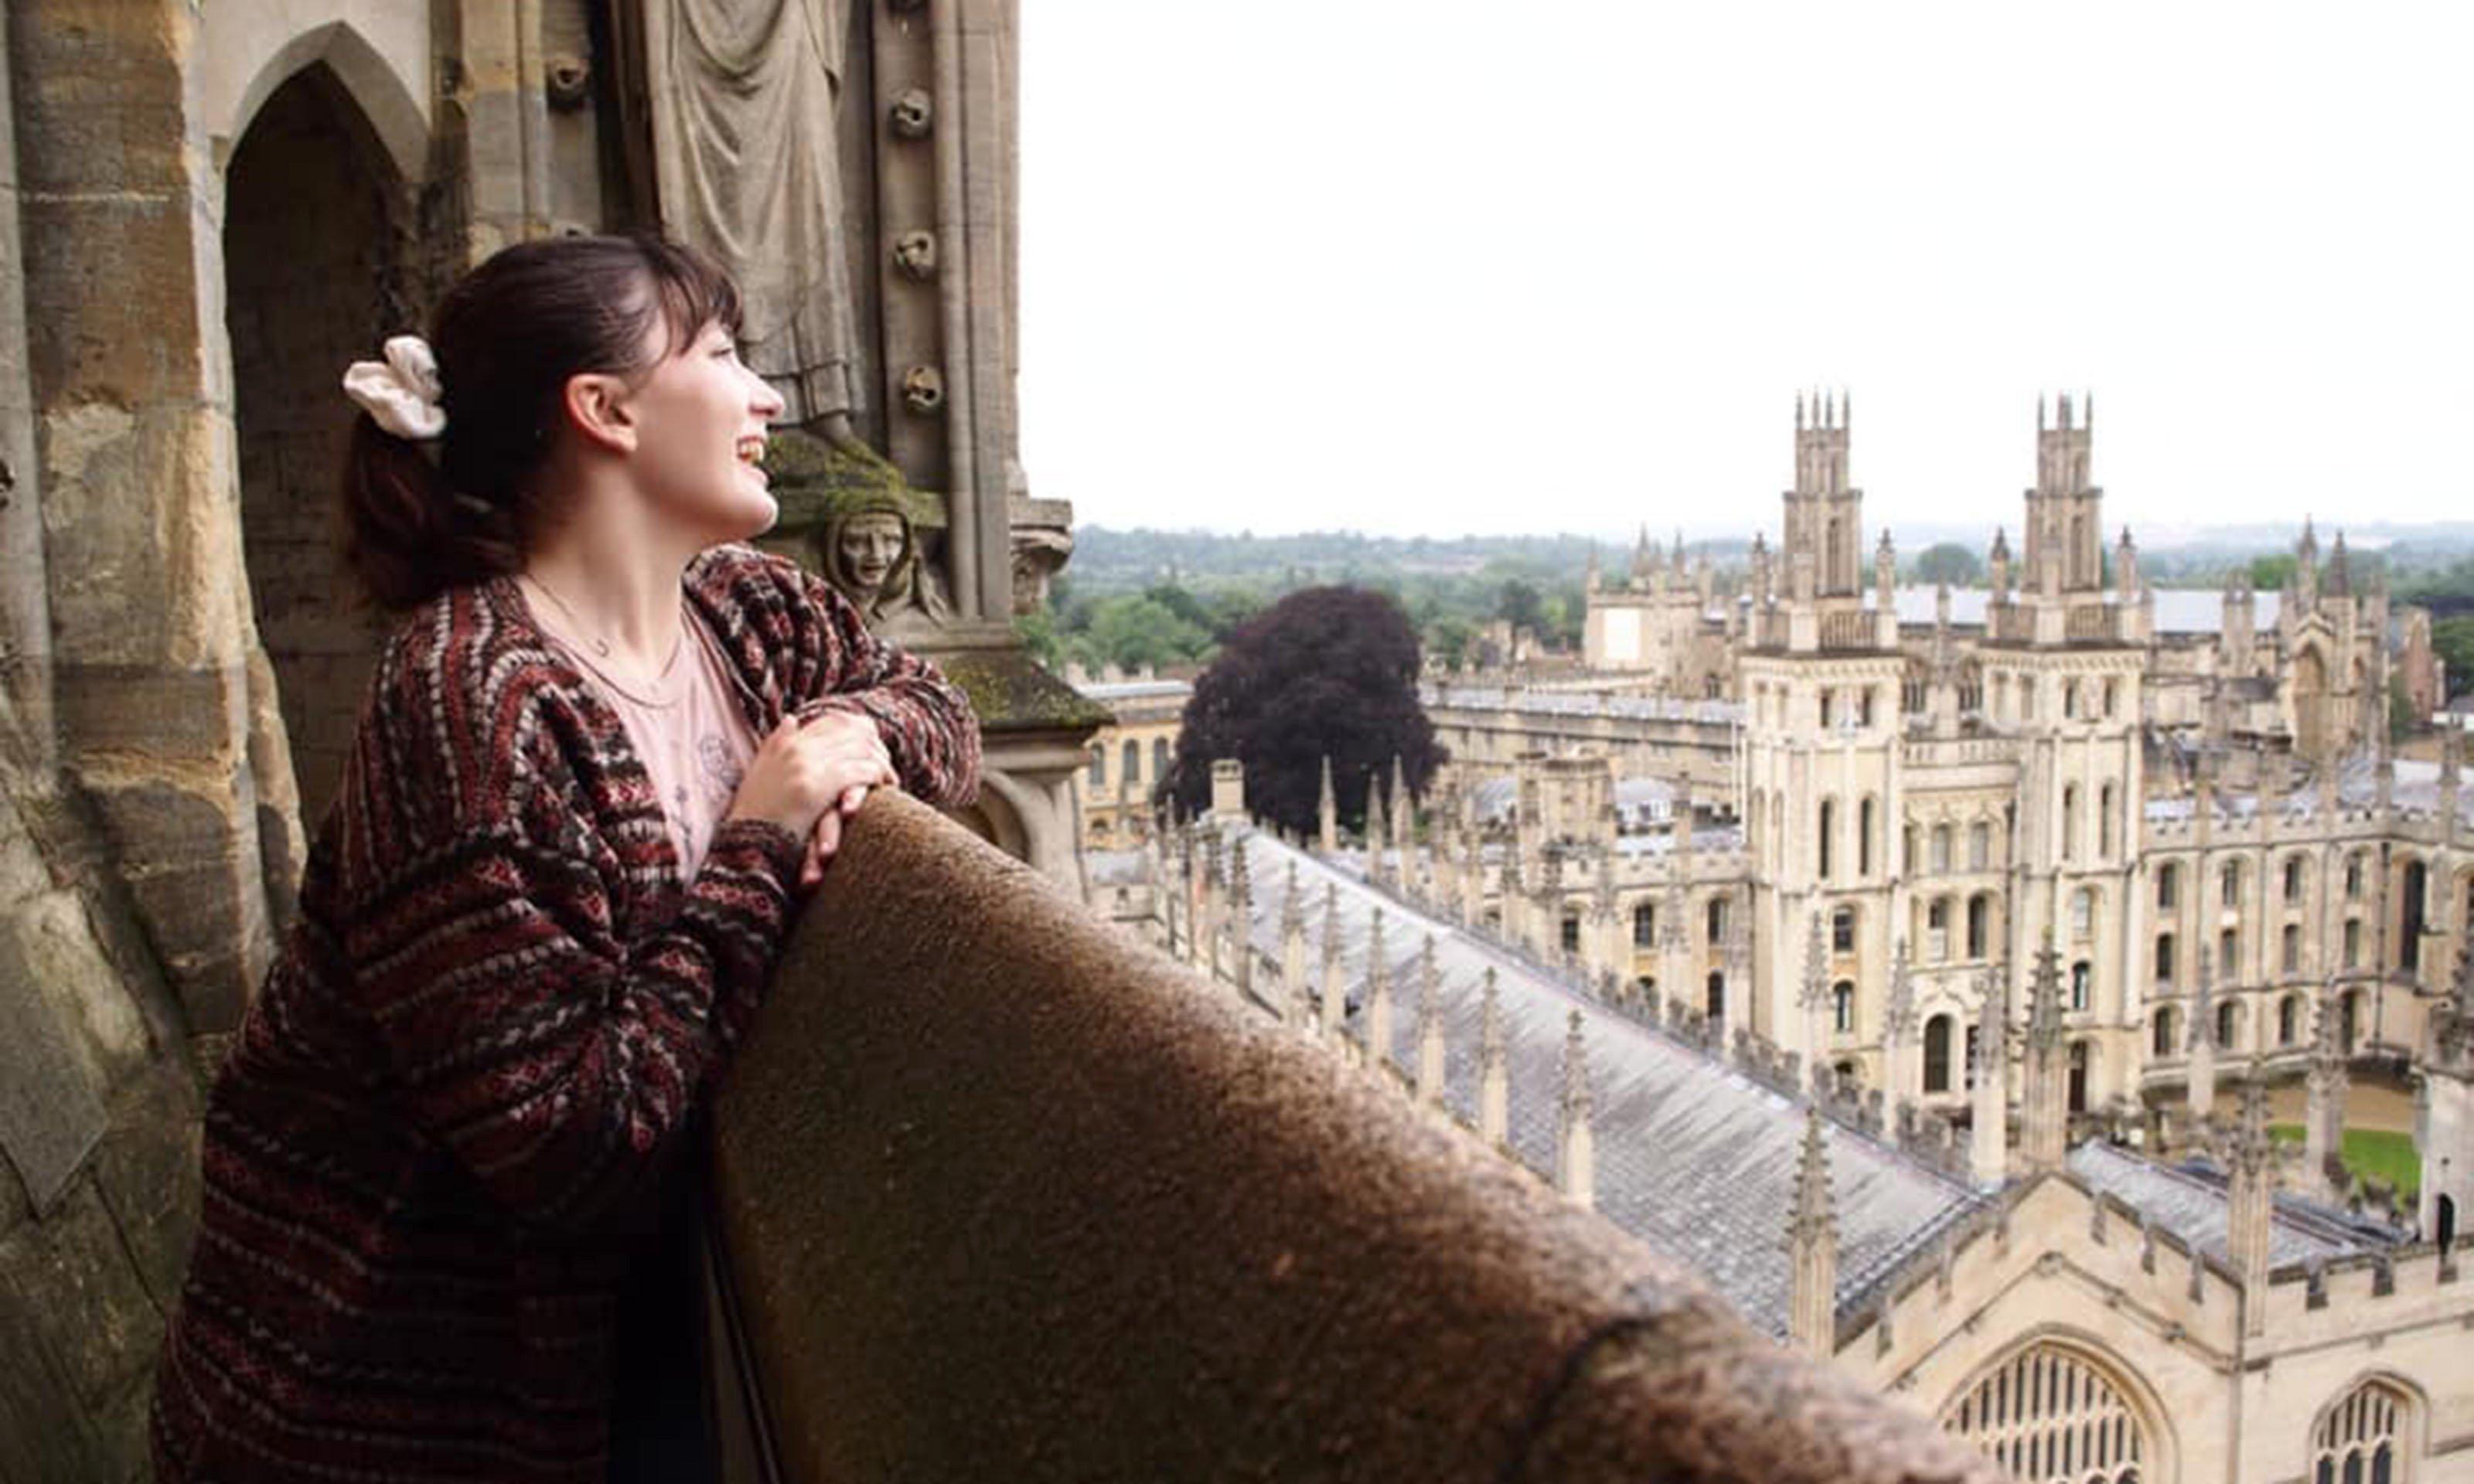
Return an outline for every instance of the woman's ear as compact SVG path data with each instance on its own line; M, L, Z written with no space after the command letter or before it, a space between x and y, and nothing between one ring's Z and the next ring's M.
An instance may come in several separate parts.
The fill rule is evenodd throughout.
M639 429L628 404L626 384L621 377L606 373L585 372L569 377L562 390L562 406L567 420L587 443L616 453L632 453L638 445Z

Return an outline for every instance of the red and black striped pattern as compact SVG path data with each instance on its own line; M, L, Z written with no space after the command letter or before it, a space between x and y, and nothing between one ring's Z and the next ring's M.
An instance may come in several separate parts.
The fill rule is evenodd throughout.
M694 882L683 883L651 784L616 714L544 640L508 579L438 596L391 636L366 696L345 778L306 861L300 919L251 1008L207 1104L200 1229L158 1373L152 1436L158 1480L594 1480L605 1474L612 1325L620 1279L692 1144L691 1122L760 1001L792 919L805 841L766 822L723 822ZM872 637L848 601L792 563L734 543L702 553L687 569L688 592L721 639L758 736L788 715L844 707L876 721L910 793L951 806L976 794L980 732L967 702L932 665Z

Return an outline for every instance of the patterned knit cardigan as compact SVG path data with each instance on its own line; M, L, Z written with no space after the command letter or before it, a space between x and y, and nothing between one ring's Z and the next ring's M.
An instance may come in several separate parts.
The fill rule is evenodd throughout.
M605 1474L614 1319L620 1279L692 1144L688 1129L763 996L796 910L806 841L768 822L724 821L693 883L683 885L654 789L615 711L543 640L510 578L442 593L410 616L382 648L340 788L306 860L300 917L249 1012L207 1102L200 1229L158 1371L152 1437L158 1480L590 1480ZM876 722L908 792L943 806L975 797L981 743L969 703L931 665L869 635L852 604L791 562L733 543L701 553L686 570L687 592L721 641L760 739L785 715L847 709Z

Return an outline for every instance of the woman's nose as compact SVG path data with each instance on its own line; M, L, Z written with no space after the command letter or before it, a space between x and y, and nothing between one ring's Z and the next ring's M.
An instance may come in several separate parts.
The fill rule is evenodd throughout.
M786 399L771 384L761 375L751 371L749 375L754 387L751 408L768 421L782 413L787 405Z

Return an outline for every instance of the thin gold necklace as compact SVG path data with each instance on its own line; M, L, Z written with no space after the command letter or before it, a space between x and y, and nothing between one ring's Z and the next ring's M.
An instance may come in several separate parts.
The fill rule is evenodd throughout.
M608 640L591 633L590 628L570 607L534 574L527 570L521 574L553 602L592 647L596 656L606 658L611 655L611 646Z

